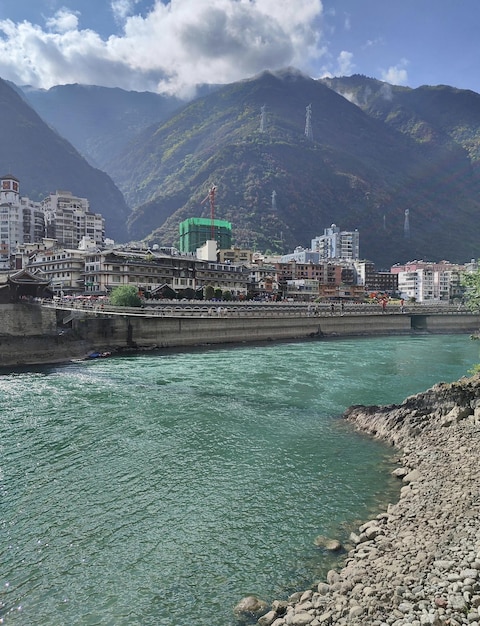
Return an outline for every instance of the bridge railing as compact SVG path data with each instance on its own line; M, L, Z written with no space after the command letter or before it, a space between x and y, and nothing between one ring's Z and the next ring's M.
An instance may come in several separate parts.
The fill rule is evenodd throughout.
M108 314L153 317L270 317L322 317L362 315L452 315L471 314L470 310L463 306L435 303L430 304L422 303L409 304L402 307L397 304L388 304L384 311L378 303L349 303L342 306L337 303L252 302L221 302L191 301L183 302L175 301L152 303L148 302L142 307L116 307L106 302L98 303L94 301L84 302L63 302L41 301L42 305L56 308L66 311L83 311L95 314Z

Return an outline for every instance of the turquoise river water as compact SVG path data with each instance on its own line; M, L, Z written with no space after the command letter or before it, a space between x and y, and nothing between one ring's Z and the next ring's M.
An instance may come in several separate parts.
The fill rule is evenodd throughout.
M440 381L451 381L463 376L479 360L478 345L466 336L423 336L283 343L116 357L57 366L5 371L0 375L0 527L0 624L35 626L86 625L134 626L236 626L232 608L244 596L254 593L269 601L308 587L332 565L313 542L317 534L345 538L358 523L376 514L387 502L395 500L399 487L390 476L394 451L355 432L339 416L350 404L395 403Z

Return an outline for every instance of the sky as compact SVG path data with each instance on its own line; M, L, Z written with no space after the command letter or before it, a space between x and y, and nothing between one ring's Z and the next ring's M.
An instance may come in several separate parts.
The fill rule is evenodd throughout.
M18 84L47 89L55 85L76 83L162 93L188 98L195 96L195 84L226 84L252 77L263 71L294 67L314 78L361 74L394 84L412 87L443 84L480 93L480 0L0 0L0 77Z

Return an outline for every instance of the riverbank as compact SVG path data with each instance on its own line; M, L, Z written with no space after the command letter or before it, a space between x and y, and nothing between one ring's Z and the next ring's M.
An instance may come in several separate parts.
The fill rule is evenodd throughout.
M354 406L346 411L345 418L359 430L386 441L401 450L401 462L395 474L401 482L400 499L375 518L364 524L351 536L352 546L342 568L328 572L326 579L311 589L294 594L285 602L274 602L270 610L258 620L258 626L369 626L426 626L480 626L480 498L479 475L480 443L480 374L451 384L441 383L424 392L408 398L401 405L377 406Z
M65 308L23 302L0 305L2 324L0 335L0 367L55 363L81 358L91 352L121 353L128 351L179 349L209 345L253 343L261 342L371 336L404 335L419 333L451 334L456 333L470 334L477 331L480 325L480 315L445 308L443 312L425 307L416 307L415 312L382 314L375 309L369 312L346 311L345 315L308 315L308 307L294 309L275 304L265 308L231 308L227 316L210 316L205 312L183 309L179 312L132 310L118 307L112 310Z

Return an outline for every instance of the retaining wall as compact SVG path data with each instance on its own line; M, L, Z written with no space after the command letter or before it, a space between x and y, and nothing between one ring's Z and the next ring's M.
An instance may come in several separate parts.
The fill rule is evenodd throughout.
M412 332L459 333L472 333L480 329L480 315L466 314L438 314L426 315L392 314L338 315L313 317L301 316L281 316L215 317L158 316L117 314L97 311L78 311L72 312L26 303L0 305L0 366L7 366L65 361L83 356L93 351L187 347L216 344L299 339L398 334L407 334Z

